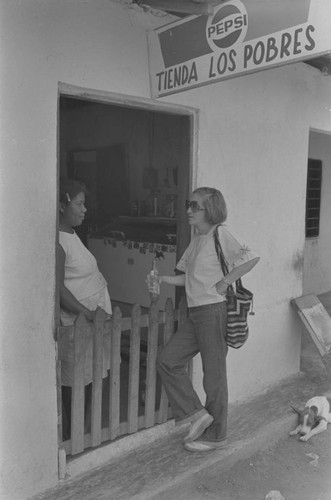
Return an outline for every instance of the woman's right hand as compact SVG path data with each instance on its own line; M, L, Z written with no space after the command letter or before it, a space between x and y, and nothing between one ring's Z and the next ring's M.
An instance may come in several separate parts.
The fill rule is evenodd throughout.
M161 276L157 275L152 275L151 273L147 275L145 282L147 285L147 286L149 293L155 293L159 294L160 287L160 283L162 282Z
M222 295L226 294L229 285L230 284L226 283L223 279L217 283L216 286L216 290L218 294Z
M162 282L162 276L158 275L151 276L151 274L148 274L145 280L148 290L150 293L153 289L153 286L155 286L155 284L160 285Z
M96 310L92 311L90 311L84 315L88 321L94 322L96 314ZM112 318L112 314L110 314L103 310L105 312L106 318L105 316L105 321L110 321Z
M96 310L93 311L89 310L84 314L87 320L93 322L94 322L96 311Z

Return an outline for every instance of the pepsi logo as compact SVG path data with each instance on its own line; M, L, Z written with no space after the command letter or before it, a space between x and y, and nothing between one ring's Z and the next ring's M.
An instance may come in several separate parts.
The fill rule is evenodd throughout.
M214 15L209 18L206 27L206 34L209 45L214 50L215 48L222 49L227 49L237 42L243 41L246 35L248 21L246 7L238 0L234 0L225 4L224 4L218 8Z

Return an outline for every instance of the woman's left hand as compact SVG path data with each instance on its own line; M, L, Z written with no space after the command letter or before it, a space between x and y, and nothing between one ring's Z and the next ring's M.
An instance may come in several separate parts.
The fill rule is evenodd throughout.
M221 295L225 295L228 287L229 286L223 279L216 284L216 289L217 293Z
M101 309L105 314L105 321L110 321L112 318L112 313L108 313L103 309L101 307Z

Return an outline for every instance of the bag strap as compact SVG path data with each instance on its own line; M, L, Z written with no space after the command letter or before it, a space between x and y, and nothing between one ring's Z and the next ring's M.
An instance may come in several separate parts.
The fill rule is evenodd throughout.
M224 277L228 274L229 274L228 265L223 252L221 244L219 240L218 232L218 228L222 225L220 224L215 227L215 228L213 233L216 253L221 266ZM241 278L238 278L235 282L236 289L238 287L242 287L242 285ZM228 287L228 293L234 293L234 289L233 284L229 284Z
M214 232L214 234L213 232L216 253L220 262L223 274L226 276L226 274L229 274L228 267L219 239L218 234L218 228L222 225L220 224L215 227ZM230 294L234 294L234 288L232 284L230 284L227 289L227 293ZM241 278L238 278L235 283L236 283L236 288L240 287L241 288L242 287L242 283ZM251 315L255 315L255 312L253 310L253 298L252 300L251 311L248 313Z
M216 253L220 262L223 273L225 277L229 272L228 267L219 239L218 232L218 228L222 225L217 225L214 230L213 237L214 235L214 241Z

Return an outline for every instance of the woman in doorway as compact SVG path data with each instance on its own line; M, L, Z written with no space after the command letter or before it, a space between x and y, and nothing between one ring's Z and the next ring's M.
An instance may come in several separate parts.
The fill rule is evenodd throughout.
M188 221L195 231L195 235L177 265L177 269L185 274L174 276L160 276L158 281L179 286L185 286L189 313L186 321L175 334L158 357L157 368L163 383L177 423L192 422L189 432L184 438L184 447L190 451L207 451L224 447L226 443L228 396L226 364L227 346L225 338L227 321L226 291L228 286L253 268L260 258L236 239L223 224L227 216L226 204L222 194L218 189L202 187L195 190L187 204ZM203 384L206 395L206 402L204 407L194 389L185 367L188 361L200 352L202 361L203 375ZM218 234L229 268L230 273L224 276L215 249L213 234L215 227L220 224Z
M93 321L97 307L102 308L110 319L112 308L106 281L99 271L96 260L82 242L73 228L81 225L85 217L86 212L85 201L86 188L83 184L75 180L61 179L60 184L59 215L59 242L57 254L57 264L60 295L60 319L63 326L72 325L78 315L82 313L88 321ZM73 351L73 344L68 342L65 359L61 360L62 393L65 413L70 416L71 394L71 388L73 384L73 372L74 368ZM92 379L92 353L93 341L90 337L86 345L85 361L85 380L87 405L86 406L86 425L89 421L91 383ZM103 376L107 378L107 369L109 369L110 357L108 343L104 342ZM70 427L70 421L63 427Z

